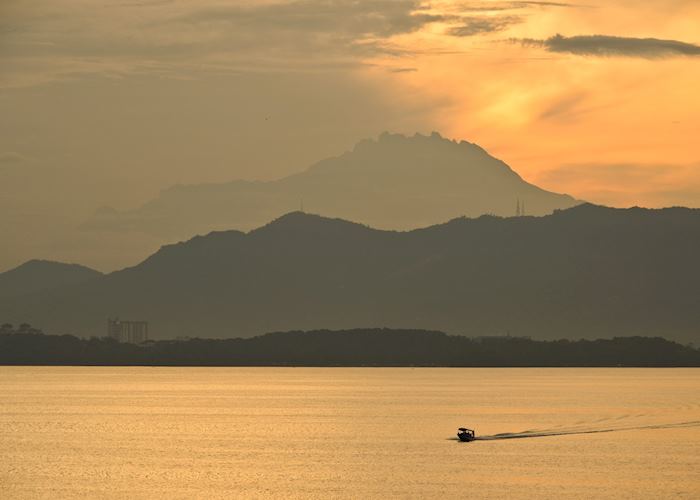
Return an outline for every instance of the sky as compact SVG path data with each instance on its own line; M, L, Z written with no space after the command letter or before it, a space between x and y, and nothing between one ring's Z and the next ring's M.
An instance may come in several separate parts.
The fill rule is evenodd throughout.
M342 153L358 141L388 131L410 134L439 131L443 136L478 143L534 184L584 200L615 206L700 206L700 154L696 145L700 123L700 3L696 0L627 0L567 2L488 1L338 0L252 1L190 0L4 0L0 5L0 230L11 243L0 248L0 272L33 257L76 261L105 270L132 263L135 256L144 257L162 243L141 238L89 234L75 229L100 207L135 208L171 185L249 179L269 180L298 172L317 160Z

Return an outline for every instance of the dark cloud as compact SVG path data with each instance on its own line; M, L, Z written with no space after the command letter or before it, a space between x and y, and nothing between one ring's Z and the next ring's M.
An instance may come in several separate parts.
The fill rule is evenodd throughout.
M689 43L673 40L666 40L651 38L635 38L600 35L578 36L566 37L558 34L545 40L529 39L513 40L528 46L542 47L551 52L604 57L613 57L617 56L628 57L655 58L663 58L675 56L700 56L700 46Z
M509 2L491 2L487 3L483 2L463 4L459 7L461 12L493 12L513 10L524 9L531 7L550 8L548 7L571 8L577 8L588 7L587 5L559 2L535 1L511 1Z
M392 36L415 32L434 22L454 21L454 14L440 14L427 10L419 0L298 0L270 2L222 3L217 0L203 0L171 6L164 1L140 2L128 0L123 4L100 10L79 7L63 9L54 6L49 14L37 17L28 9L19 11L10 21L0 20L0 59L5 72L0 72L0 84L22 85L26 84L18 76L26 74L29 67L38 80L72 78L91 73L109 76L147 73L189 77L194 71L295 71L317 70L328 71L353 69L365 58L379 55L399 57L410 52L391 41Z
M319 67L321 58L345 66L360 57L380 55L403 56L405 51L392 45L389 39L393 36L416 32L431 23L452 20L455 16L437 14L422 10L420 0L297 0L287 2L238 5L195 5L189 12L153 22L154 32L180 32L185 35L179 40L170 40L145 49L159 51L173 49L177 53L182 51L201 52L232 55L237 61L247 56L254 66L290 65L300 67Z
M344 0L299 0L294 2L245 6L217 6L200 8L178 19L179 21L191 23L229 23L249 30L257 28L267 31L272 30L298 31L308 34L330 34L360 37L366 36L385 37L415 31L430 23L444 20L445 16L419 11L420 2L413 0L366 0L361 2Z
M514 4L528 6L556 7L573 8L588 7L580 4L575 4L560 2L535 1L534 1L518 1L512 3Z
M449 36L464 37L469 37L477 35L484 35L503 31L512 25L524 22L525 18L519 15L506 15L507 11L512 11L519 13L535 8L561 7L565 8L584 7L583 5L558 2L536 1L514 1L510 2L496 2L486 3L482 2L465 4L460 5L459 11L461 16L444 16L440 21L459 22L459 25L452 26L445 31ZM476 16L467 16L466 13L474 13Z
M460 26L451 27L447 32L450 36L466 37L492 33L501 31L514 24L522 22L522 18L515 16L502 16L500 17L464 17Z

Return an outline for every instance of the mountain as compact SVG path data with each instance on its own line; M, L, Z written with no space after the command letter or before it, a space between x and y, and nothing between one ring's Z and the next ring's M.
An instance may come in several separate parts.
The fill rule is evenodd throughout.
M533 215L548 215L554 210L573 206L580 202L571 197L546 191L526 182L506 164L490 155L476 144L448 140L435 133L429 136L417 135L411 137L385 133L376 140L363 140L352 151L318 162L302 173L269 182L236 181L231 183L178 186L162 191L159 197L132 211L121 212L105 207L83 226L87 229L115 231L138 231L158 236L167 241L186 238L192 235L234 227L248 231L302 205L314 212L364 223L378 228L397 229L412 229L442 222L458 216L478 216L483 214L514 215L519 200L523 203L526 213Z
M383 231L355 223L298 212L288 214L250 233L236 231L216 232L163 248L138 265L81 284L0 301L0 321L27 322L48 332L103 336L105 320L111 316L150 321L152 336L159 338L182 336L218 337L249 336L275 330L374 327L435 329L469 336L510 334L538 338L588 338L626 336L659 336L680 341L698 341L700 320L700 265L700 210L680 208L658 209L613 209L586 204L541 217L501 217L457 218L446 223L407 232Z
M99 272L81 265L41 260L31 260L15 268L0 274L0 299L8 297L33 293L86 282L103 275Z

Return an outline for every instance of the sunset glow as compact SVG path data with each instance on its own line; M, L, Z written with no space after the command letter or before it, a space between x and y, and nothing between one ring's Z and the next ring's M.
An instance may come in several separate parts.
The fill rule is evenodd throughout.
M0 6L0 211L0 228L20 243L71 259L83 258L78 249L95 244L94 235L72 232L102 206L126 211L142 205L173 185L229 182L236 179L269 180L300 172L316 161L348 151L359 141L387 131L410 135L437 131L446 137L476 143L504 161L530 183L583 200L618 207L700 206L700 157L697 146L700 71L699 2L690 0L627 0L578 2L369 0L358 2L336 0L274 1L173 0L121 3L68 0L63 2L15 0ZM32 243L23 229L38 219L52 221L42 234L60 233ZM119 240L141 256L158 247L159 241ZM7 265L21 263L21 250L0 256Z

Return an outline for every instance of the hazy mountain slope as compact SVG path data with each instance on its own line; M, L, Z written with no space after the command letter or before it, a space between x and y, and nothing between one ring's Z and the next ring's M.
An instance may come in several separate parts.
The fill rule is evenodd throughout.
M15 268L0 274L0 298L26 294L73 284L82 283L101 276L100 272L80 265L41 260L31 260Z
M36 294L30 298L0 301L0 321L27 321L47 331L102 335L107 316L150 320L152 333L162 338L183 335L214 336L247 336L273 330L362 327L429 328L471 335L487 335L507 333L543 338L657 335L683 341L698 340L700 320L700 265L700 210L678 208L659 210L631 209L623 210L584 205L542 217L456 219L447 223L409 232L378 231L361 225L300 213L291 213L251 233L221 232L165 247L139 265L70 289Z
M171 239L182 239L194 234L234 227L246 230L259 226L280 215L299 208L302 202L308 210L388 229L409 229L437 223L459 216L476 216L488 213L499 215L515 215L517 199L523 200L527 214L542 215L578 204L571 196L548 192L524 181L504 163L492 157L477 145L463 141L459 143L445 139L438 135L409 137L384 133L377 141L367 140L358 143L351 152L319 162L302 173L271 182L238 181L224 184L177 186L162 192L158 198L135 210L128 212L101 210L85 227L93 229L143 231Z

